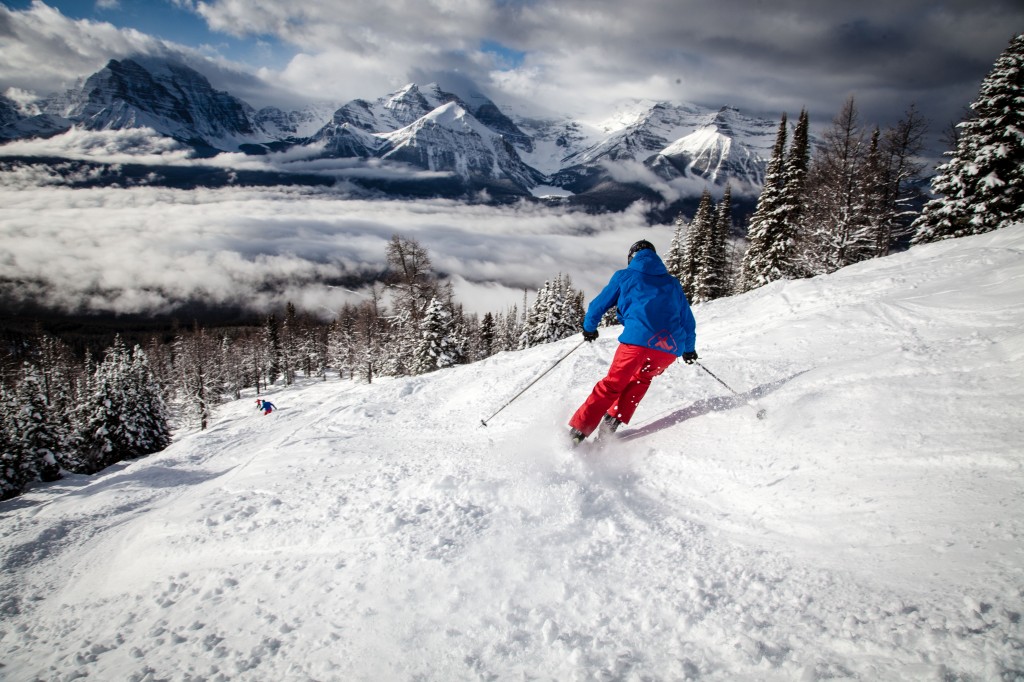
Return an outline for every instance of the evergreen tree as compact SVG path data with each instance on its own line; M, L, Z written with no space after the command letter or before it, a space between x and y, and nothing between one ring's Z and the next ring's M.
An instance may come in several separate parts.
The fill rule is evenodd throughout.
M83 460L83 473L93 473L121 460L145 455L165 448L171 441L168 411L142 348L137 346L130 354L118 337L96 370L81 408Z
M785 157L787 133L787 116L783 113L771 158L766 169L764 184L748 229L749 246L741 264L741 278L743 290L749 290L776 280L794 277L796 272L795 239L788 224L783 221L785 178Z
M692 304L707 300L706 296L705 278L709 248L714 240L715 218L711 196L709 190L705 188L697 210L687 232L682 283L685 294Z
M517 349L523 329L520 319L519 309L517 305L512 305L496 324L499 332L500 345L496 351L512 351Z
M414 367L415 373L422 374L453 365L454 361L450 346L451 324L451 314L441 300L436 297L430 301L419 324L420 334L420 340L415 350Z
M977 99L971 105L973 116L960 124L956 149L950 153L950 160L937 169L931 188L940 197L928 203L915 225L914 243L922 243L986 232L1024 220L1024 104L1024 32L1013 38L982 83Z
M123 427L130 435L132 443L132 456L143 456L162 450L171 444L170 414L161 389L149 364L147 356L140 346L136 346L132 352L128 373L124 380L126 396L125 409L121 416Z
M706 300L713 300L730 294L731 268L730 254L728 246L732 225L731 186L727 184L724 191L722 200L718 205L710 240L707 246L706 259L702 280Z
M546 280L544 284L538 291L534 303L527 311L518 347L520 350L532 347L548 341L546 324L550 313L550 304L552 283Z
M574 290L570 277L559 274L555 281L546 281L537 294L534 304L529 308L521 333L518 348L523 349L559 340L579 332L583 319L583 294Z
M481 359L492 356L497 351L498 337L495 317L488 311L481 320L479 328L479 356Z
M35 478L37 474L34 460L26 455L15 443L18 436L15 420L11 416L19 410L17 401L10 391L0 384L0 409L2 413L0 420L0 501L20 494L24 489L26 484Z
M606 327L617 326L621 324L618 314L617 306L613 306L603 315L598 327Z
M682 283L684 279L686 256L686 232L687 224L684 216L681 214L675 220L675 228L672 240L664 261L668 272Z
M26 363L23 367L23 374L15 393L16 407L13 418L15 430L14 447L32 465L34 476L44 481L52 481L60 478L60 467L58 459L65 446L60 423L47 401L43 379L38 369Z
M779 223L784 227L783 232L793 240L793 251L789 266L785 271L785 278L795 278L805 274L800 270L798 254L802 246L806 247L807 239L804 217L807 200L807 179L810 161L809 128L809 119L806 109L802 109L796 126L783 169L783 182L779 199Z

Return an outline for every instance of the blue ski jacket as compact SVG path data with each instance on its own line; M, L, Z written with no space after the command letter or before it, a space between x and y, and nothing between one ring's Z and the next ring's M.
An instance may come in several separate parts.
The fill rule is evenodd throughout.
M596 331L603 316L612 306L617 306L619 320L624 326L624 331L618 338L619 342L664 351L678 356L695 350L695 319L680 283L667 269L660 257L653 250L647 249L636 253L627 268L615 272L606 287L590 302L582 327L589 332Z

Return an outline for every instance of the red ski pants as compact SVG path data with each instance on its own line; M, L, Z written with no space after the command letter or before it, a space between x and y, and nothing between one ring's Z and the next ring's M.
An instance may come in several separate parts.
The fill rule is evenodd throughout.
M588 436L595 430L606 413L628 424L637 407L649 388L652 379L661 374L677 359L675 355L654 349L628 344L620 344L605 377L595 385L590 395L570 419L569 425Z

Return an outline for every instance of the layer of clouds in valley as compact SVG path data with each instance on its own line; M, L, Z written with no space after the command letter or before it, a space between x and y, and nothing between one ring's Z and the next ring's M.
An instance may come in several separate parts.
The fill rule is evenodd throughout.
M662 251L668 247L672 228L647 226L639 206L631 212L595 216L532 204L498 208L446 200L380 201L352 198L336 191L304 189L262 189L242 188L179 190L153 187L76 189L48 184L38 169L25 168L0 174L0 277L6 297L46 304L67 311L113 311L121 313L161 313L188 302L240 307L259 312L275 309L290 301L307 310L329 316L342 302L357 302L366 294L345 284L378 274L385 268L385 246L394 234L418 240L429 252L436 271L450 277L458 299L472 312L499 312L522 301L524 288L533 290L560 273L568 274L592 298L614 270L623 267L628 246L639 238L651 239Z

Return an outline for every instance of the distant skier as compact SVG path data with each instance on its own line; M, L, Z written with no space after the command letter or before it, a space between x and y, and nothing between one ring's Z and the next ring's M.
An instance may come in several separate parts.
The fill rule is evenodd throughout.
M269 415L276 407L270 401L259 399L256 400L257 408L263 410L264 415Z
M659 375L681 356L688 365L699 358L695 350L695 320L680 282L670 274L651 242L641 240L633 244L628 253L627 268L615 272L606 286L590 303L583 324L583 338L590 343L598 337L598 325L606 312L615 305L624 330L618 338L620 342L606 376L595 385L590 395L569 420L570 438L576 446L599 427L602 433L613 433L623 423L628 424L654 377Z

